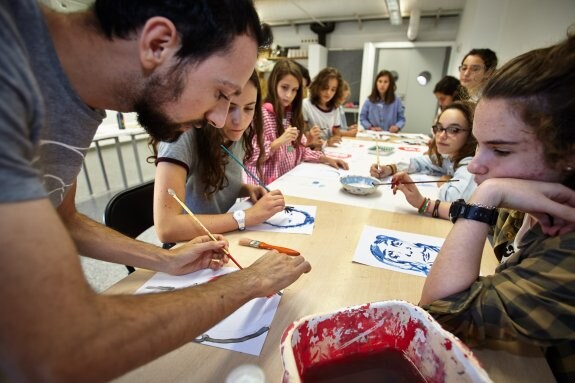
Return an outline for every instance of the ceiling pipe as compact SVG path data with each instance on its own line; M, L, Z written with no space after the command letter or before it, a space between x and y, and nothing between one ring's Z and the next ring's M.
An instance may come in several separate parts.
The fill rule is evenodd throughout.
M292 0L291 3L298 8L309 17L316 23L320 25L321 27L325 27L325 24L310 13L304 8L300 5L299 4Z
M416 39L418 35L420 22L421 13L420 9L416 8L418 9L412 9L410 16L409 24L407 32L407 36L408 40L412 41L416 40Z

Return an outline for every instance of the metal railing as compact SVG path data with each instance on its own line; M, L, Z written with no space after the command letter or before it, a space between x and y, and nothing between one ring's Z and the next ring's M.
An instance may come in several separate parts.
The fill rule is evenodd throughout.
M83 167L82 171L89 196L94 196L96 191L94 185L94 180L87 162L93 151L97 157L97 161L106 193L118 188L119 185L113 185L110 180L109 171L106 165L105 157L110 160L109 155L113 152L115 152L118 167L120 172L123 188L127 188L131 186L128 179L126 163L124 157L124 150L126 150L126 146L130 146L134 157L134 163L139 183L143 183L145 179L142 169L141 161L145 162L145 158L140 158L140 151L138 147L138 143L145 139L147 143L148 134L143 128L138 127L119 130L117 129L109 129L108 133L107 131L97 133L92 142L91 148L84 159Z

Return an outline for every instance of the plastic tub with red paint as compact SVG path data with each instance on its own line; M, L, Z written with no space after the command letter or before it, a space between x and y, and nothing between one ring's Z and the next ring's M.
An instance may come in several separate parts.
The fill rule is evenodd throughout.
M281 351L284 370L283 383L297 383L334 382L355 381L365 383L373 381L416 382L436 383L443 382L492 382L469 348L456 337L444 329L423 309L404 301L384 301L346 308L329 313L305 317L291 324L282 334Z

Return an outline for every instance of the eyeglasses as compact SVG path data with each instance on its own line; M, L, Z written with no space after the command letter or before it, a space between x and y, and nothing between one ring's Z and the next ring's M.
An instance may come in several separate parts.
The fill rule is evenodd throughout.
M446 132L448 136L454 136L458 134L463 131L468 131L471 129L465 129L458 126L451 125L447 127L442 127L444 126L438 124L432 126L432 130L434 134L440 134L444 132Z
M486 67L482 65L462 65L458 67L458 68L460 72L464 72L468 70L469 68L470 72L475 73L486 69Z

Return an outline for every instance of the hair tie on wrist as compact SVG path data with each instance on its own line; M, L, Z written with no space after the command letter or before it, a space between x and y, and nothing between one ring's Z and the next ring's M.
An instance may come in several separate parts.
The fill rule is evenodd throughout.
M440 200L436 200L435 203L432 214L433 219L434 218L439 218L439 207L441 202Z
M430 198L425 198L421 206L419 207L418 212L419 215L423 215L425 213L430 202Z

